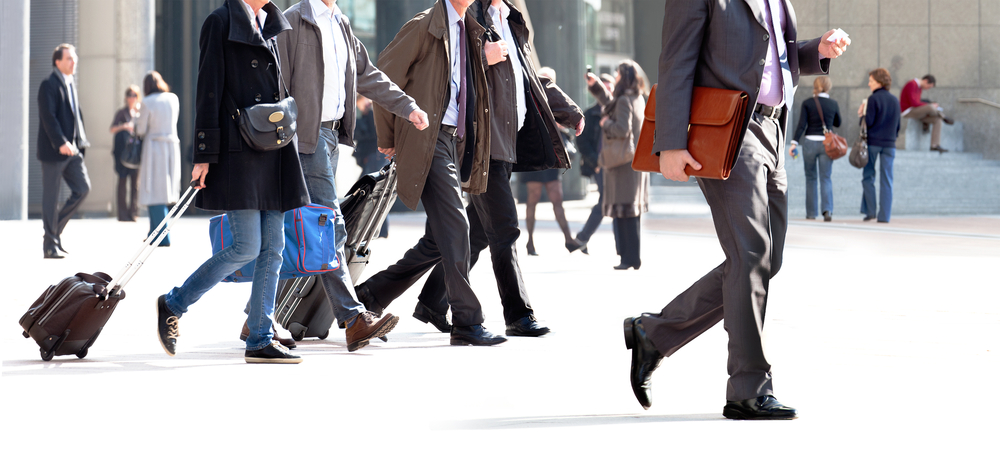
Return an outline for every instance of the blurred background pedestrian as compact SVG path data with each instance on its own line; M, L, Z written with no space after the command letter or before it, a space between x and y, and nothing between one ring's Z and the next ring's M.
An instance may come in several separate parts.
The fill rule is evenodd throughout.
M794 150L797 145L801 145L806 181L806 219L816 219L818 211L822 211L825 223L832 220L833 205L832 168L833 160L827 156L823 142L825 138L824 121L826 122L826 130L832 131L834 127L840 127L841 119L838 103L830 98L829 93L833 83L828 76L820 76L813 81L813 97L802 101L798 124L790 144L790 150ZM817 183L820 191L821 209L818 208Z
M536 207L541 198L542 188L545 188L549 200L552 205L556 220L564 236L566 249L571 253L582 247L581 243L573 237L566 218L563 203L563 192L560 169L556 168L538 171L518 172L518 180L526 184L527 194L526 217L526 227L528 234L527 253L532 256L538 255L534 246L533 237L535 222ZM561 127L560 134L569 156L576 152L576 148L573 143L571 130ZM538 70L539 77L545 77L556 84L556 73L551 67L543 67Z
M877 68L869 73L868 85L872 93L859 109L859 116L863 117L867 125L868 163L863 169L863 177L862 182L863 194L860 212L865 215L863 220L868 221L876 219L881 223L888 223L891 217L893 172L896 140L900 127L901 113L898 99L889 92L891 84L891 74L884 68ZM879 185L878 206L876 209L875 176L875 166L877 160L879 164Z
M138 214L138 192L137 179L138 169L132 169L125 166L120 161L127 141L134 132L134 122L139 116L140 101L139 94L140 90L138 86L133 84L128 87L125 92L125 106L119 109L114 116L110 132L114 135L113 152L115 163L115 171L118 177L117 186L117 209L118 221L136 222Z
M141 163L139 169L139 203L147 207L150 221L150 233L152 233L159 223L165 218L171 204L176 203L179 197L180 181L180 147L177 132L177 125L179 110L179 101L177 96L169 91L169 87L158 72L150 71L143 80L143 90L144 96L135 127L136 133L143 138ZM170 246L170 239L168 235L160 242L160 246Z
M644 118L645 103L643 73L638 64L630 60L623 60L618 66L613 93L599 83L596 75L589 73L587 79L590 91L603 106L601 125L603 136L603 144L599 162L603 172L604 190L603 211L605 216L612 216L616 240L616 249L622 260L614 269L623 270L631 268L638 270L641 264L640 251L640 215L648 210L650 181L648 173L632 170L631 162Z
M594 233L600 225L604 217L602 206L604 196L603 181L603 173L599 165L599 157L602 145L602 131L600 125L602 105L598 102L584 112L585 120L585 129L576 139L576 143L580 156L581 175L592 178L598 189L599 197L583 227L575 237L582 245L581 251L585 254L589 254L587 244ZM614 84L614 77L606 73L600 74L600 80L609 92L613 92Z

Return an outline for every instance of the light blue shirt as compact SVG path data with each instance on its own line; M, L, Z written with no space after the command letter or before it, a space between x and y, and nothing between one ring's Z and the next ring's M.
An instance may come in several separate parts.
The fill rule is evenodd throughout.
M449 35L451 55L451 90L450 97L446 111L442 120L442 124L458 127L458 118L459 110L458 101L461 75L460 62L459 21L463 20L449 1L444 1L448 13Z

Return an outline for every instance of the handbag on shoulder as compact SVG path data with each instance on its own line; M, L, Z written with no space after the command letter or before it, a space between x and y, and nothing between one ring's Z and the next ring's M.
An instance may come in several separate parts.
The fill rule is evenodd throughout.
M845 138L826 128L823 111L817 96L813 96L822 125L823 125L824 139L823 143L826 154L832 160L839 159L847 154L847 143Z
M129 135L129 136L125 143L121 156L120 161L122 165L129 169L138 169L141 163L142 139L134 133Z
M297 131L297 106L295 100L290 95L281 75L280 64L278 56L271 47L268 40L268 50L274 55L277 71L277 76L285 93L285 98L275 103L261 103L240 109L236 105L231 96L227 92L226 103L233 118L236 122L243 140L253 149L259 151L273 151L288 145Z
M865 167L868 163L867 127L866 122L862 116L861 125L860 136L852 148L849 157L849 161L852 166L860 169Z

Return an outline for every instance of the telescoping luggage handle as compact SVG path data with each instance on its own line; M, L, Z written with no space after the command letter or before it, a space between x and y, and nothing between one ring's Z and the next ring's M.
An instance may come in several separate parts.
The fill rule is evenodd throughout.
M374 210L377 212L377 218L367 223L360 233L361 239L358 243L359 248L356 252L358 256L366 256L372 240L381 228L382 224L386 218L392 205L396 198L396 165L393 157L388 165L384 168L387 179L382 190L378 194Z
M123 287L127 284L164 238L177 221L190 206L198 191L195 187L201 184L196 178L191 183L178 202L168 213L165 218L150 235L146 238L138 251L112 280L107 286L110 295L118 295Z

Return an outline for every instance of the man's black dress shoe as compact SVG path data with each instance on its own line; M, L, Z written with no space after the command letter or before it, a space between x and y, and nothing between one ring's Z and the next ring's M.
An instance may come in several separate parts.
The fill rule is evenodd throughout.
M627 349L632 350L632 356L630 378L632 389L637 399L644 409L649 409L652 403L651 396L651 375L663 358L646 334L639 317L631 318L624 319L624 335Z
M356 294L360 303L362 303L366 308L366 310L374 314L377 318L381 318L385 309L379 304L366 285L363 284L355 287Z
M454 326L452 330L450 344L453 345L460 345L487 346L499 344L508 340L505 337L493 334L488 331L481 324L472 326Z
M748 399L740 401L728 401L723 410L723 416L729 419L746 420L787 420L796 418L796 409L782 404L772 395L766 395L760 397Z
M432 324L436 329L442 333L451 333L452 329L452 325L448 321L445 314L441 314L433 310L429 307L418 301L412 316L422 322Z
M635 264L630 264L622 263L614 267L615 270L626 270L630 268L637 270L641 267L641 263Z
M58 252L55 248L51 248L53 249L44 250L43 255L45 260L46 259L63 259L64 257L63 255Z
M546 334L550 332L549 328L538 325L537 321L533 315L529 315L517 320L510 324L506 324L506 336L538 337Z

